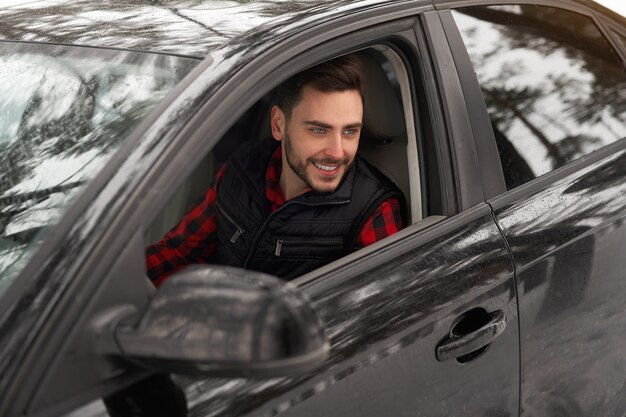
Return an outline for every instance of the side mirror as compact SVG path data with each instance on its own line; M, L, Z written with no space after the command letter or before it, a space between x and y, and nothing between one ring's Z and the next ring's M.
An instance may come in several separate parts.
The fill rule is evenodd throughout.
M318 317L309 302L290 284L265 274L236 268L201 265L190 267L171 276L158 290L139 320L124 320L114 329L114 337L123 356L135 363L150 369L173 373L210 376L270 378L304 373L321 365L328 355L329 345Z

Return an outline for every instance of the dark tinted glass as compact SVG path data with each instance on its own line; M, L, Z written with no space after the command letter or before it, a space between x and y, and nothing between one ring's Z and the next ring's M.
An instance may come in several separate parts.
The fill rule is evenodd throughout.
M526 5L463 8L453 12L468 50L484 95L498 146L508 188L513 188L606 145L626 136L626 76L622 61L591 19L562 9Z

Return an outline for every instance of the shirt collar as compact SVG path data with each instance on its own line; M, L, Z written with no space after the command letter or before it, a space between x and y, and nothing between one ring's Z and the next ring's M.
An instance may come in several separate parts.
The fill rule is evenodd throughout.
M266 196L268 200L272 205L272 211L274 211L284 203L285 199L279 184L281 172L282 172L282 153L281 146L278 146L272 155L266 172L266 180L265 184Z

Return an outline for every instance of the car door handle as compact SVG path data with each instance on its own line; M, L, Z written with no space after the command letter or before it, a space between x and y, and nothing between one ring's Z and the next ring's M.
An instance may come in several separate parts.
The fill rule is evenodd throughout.
M444 361L449 359L456 358L459 362L464 363L475 358L487 350L492 341L502 333L506 327L506 319L503 311L499 310L489 314L481 309L474 309L459 318L451 328L449 336L444 339L436 348L436 357L438 361ZM469 355L475 353L476 351L476 355Z

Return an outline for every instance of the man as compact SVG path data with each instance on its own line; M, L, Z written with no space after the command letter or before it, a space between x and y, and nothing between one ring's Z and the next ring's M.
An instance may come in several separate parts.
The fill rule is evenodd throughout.
M391 181L356 155L362 127L363 105L360 67L356 57L347 55L306 70L292 77L278 87L276 104L271 111L271 128L273 140L246 144L219 170L214 183L201 200L160 242L146 249L148 275L157 286L172 273L191 263L214 263L242 267L269 273L289 280L392 234L403 227L404 196Z

